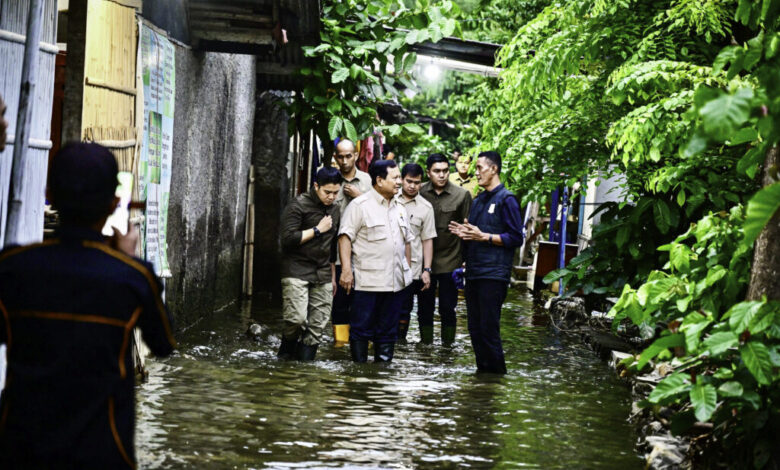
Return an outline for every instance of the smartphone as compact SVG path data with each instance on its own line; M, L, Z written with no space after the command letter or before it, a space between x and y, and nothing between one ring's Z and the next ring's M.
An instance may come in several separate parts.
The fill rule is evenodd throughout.
M118 178L119 184L115 194L120 200L114 212L107 220L102 231L103 235L109 236L113 235L113 227L123 235L127 234L129 227L129 205L131 201L133 182L133 175L129 172L118 172Z

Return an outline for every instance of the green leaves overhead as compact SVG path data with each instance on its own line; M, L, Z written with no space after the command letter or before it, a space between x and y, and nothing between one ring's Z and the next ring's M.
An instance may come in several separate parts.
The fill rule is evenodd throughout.
M321 45L303 47L308 63L298 71L304 77L302 93L298 93L290 109L294 124L289 128L304 131L313 129L325 141L341 136L355 140L365 137L378 125L377 109L385 102L398 98L400 92L396 85L396 80L411 84L409 73L416 61L416 53L407 53L409 45L431 40L439 40L444 37L459 33L460 27L455 19L459 14L459 8L450 0L445 0L435 3L422 0L409 7L401 0L327 0L323 2L320 37ZM395 71L388 75L389 66L393 58L397 58Z

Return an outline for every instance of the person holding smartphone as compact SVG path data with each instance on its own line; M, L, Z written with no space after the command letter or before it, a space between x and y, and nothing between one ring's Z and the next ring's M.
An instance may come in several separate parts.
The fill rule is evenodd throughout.
M25 246L7 246L0 254L0 343L7 346L8 380L0 398L0 469L54 468L135 468L134 447L134 372L130 348L132 331L137 325L152 353L158 356L169 356L176 346L171 317L162 298L162 285L149 263L133 257L139 236L134 227L126 235L116 232L108 239L100 233L107 219L117 206L117 162L109 150L95 143L71 143L62 148L53 158L49 170L47 196L59 213L61 224L54 239Z

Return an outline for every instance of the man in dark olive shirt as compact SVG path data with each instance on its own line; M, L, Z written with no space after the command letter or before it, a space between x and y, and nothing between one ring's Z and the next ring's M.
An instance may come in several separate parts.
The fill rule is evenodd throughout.
M126 236L116 235L107 242L101 234L101 229L116 206L117 162L108 150L96 144L77 143L65 146L51 161L47 193L59 213L61 225L56 238L32 245L8 247L0 253L0 342L7 345L8 378L0 400L0 469L31 469L134 468L134 374L130 350L133 327L140 326L144 340L155 355L168 356L175 347L171 319L161 297L161 285L149 263L133 257L138 239L137 229L130 230Z
M507 292L512 270L515 249L523 244L523 220L516 197L504 187L499 178L501 167L501 157L494 151L479 153L476 168L477 183L484 189L475 199L466 222L462 224L455 222L450 223L450 231L465 241L466 284L465 289L469 330L478 372L486 372L502 374L507 373L500 335L500 314Z
M460 239L447 229L451 221L462 222L468 215L472 200L470 193L449 181L449 162L443 154L431 154L427 160L427 165L429 181L421 187L420 194L434 207L434 216L437 235L433 243L433 257L431 283L430 288L420 293L418 311L421 339L423 343L429 344L433 342L433 320L437 287L439 294L439 312L441 319L441 335L443 345L451 345L455 339L456 319L455 310L457 303L457 289L451 273L462 266L462 245Z
M294 355L300 360L313 360L321 340L323 329L327 326L336 284L335 264L336 254L336 239L340 218L340 208L335 202L341 189L342 176L336 168L322 168L317 172L315 186L307 193L300 195L287 206L282 217L282 243L283 251L282 274L283 314L285 325L281 346L278 354L280 358L291 359Z

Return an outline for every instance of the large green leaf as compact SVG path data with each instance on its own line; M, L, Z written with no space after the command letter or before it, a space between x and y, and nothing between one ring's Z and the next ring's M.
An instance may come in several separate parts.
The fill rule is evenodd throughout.
M341 83L348 78L350 72L348 68L339 68L332 74L331 79L332 83L335 84Z
M720 141L724 141L732 137L735 133L749 118L754 94L752 88L742 88L734 94L726 94L708 102L701 108L700 113L702 118L704 130L712 137Z
M756 193L748 202L744 227L744 243L751 246L755 240L772 217L780 207L780 182L765 187Z
M696 418L700 421L705 422L709 420L715 410L717 403L717 394L716 390L712 385L697 383L690 390L689 395L691 402L694 407Z
M671 214L668 205L664 201L659 199L655 201L653 208L654 219L657 227L664 234L668 232L671 224Z
M684 335L680 333L670 335L662 337L653 342L651 345L642 352L638 361L637 362L637 369L640 370L651 360L663 351L671 348L684 346Z
M339 137L339 134L342 128L342 124L343 122L341 118L337 116L333 116L330 121L328 125L328 130L330 138L334 140Z
M743 387L741 383L737 381L728 381L721 384L717 391L720 396L727 397L740 397L743 393Z
M680 373L673 373L659 382L649 395L648 400L652 403L658 403L668 398L687 392L691 386L688 382L687 375Z
M357 132L355 127L349 119L344 119L343 122L344 128L347 138L354 142L357 142L358 138Z
M728 318L730 327L735 333L739 334L746 330L754 318L758 313L764 302L758 301L746 301L733 305L723 317L724 319Z
M738 338L736 334L730 331L720 332L711 335L703 341L703 347L708 350L711 356L717 356L722 354L728 350L729 348L736 347L738 343Z
M749 341L739 348L741 356L746 366L755 378L760 384L767 385L771 383L773 367L769 351L765 345L757 341Z

